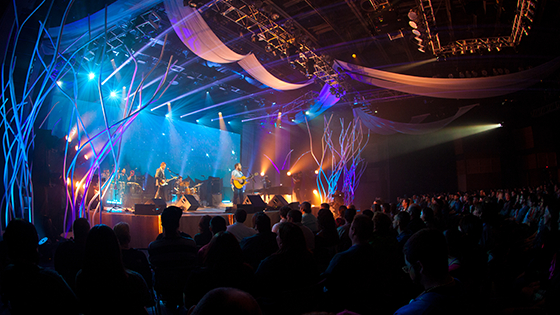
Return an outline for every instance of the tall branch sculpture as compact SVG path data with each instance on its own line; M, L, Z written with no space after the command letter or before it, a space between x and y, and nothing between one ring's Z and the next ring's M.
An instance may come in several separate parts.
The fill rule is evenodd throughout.
M313 140L307 120L306 121L310 143L310 150L309 152L317 164L318 168L318 174L316 180L319 195L321 202L333 202L333 196L337 192L342 175L342 190L345 204L352 204L354 197L354 193L359 184L362 175L365 170L367 164L361 156L362 152L369 140L369 129L365 138L361 123L358 118L354 118L348 125L345 125L344 120L340 118L341 130L336 143L333 136L333 131L330 127L333 115L328 118L324 116L324 132L321 139L321 154L319 158L315 153L313 147Z
M135 69L128 90L128 96L123 101L123 114L121 119L115 122L110 122L107 117L101 80L102 68L97 75L100 108L104 118L104 129L93 135L89 135L80 113L78 103L80 92L78 88L78 70L84 58L76 58L79 54L83 54L88 45L99 38L92 38L69 55L63 55L70 47L61 52L60 41L66 19L74 1L70 1L64 13L56 42L52 38L45 26L49 17L54 1L51 2L49 10L44 20L38 21L40 25L36 42L32 51L22 89L14 82L14 70L18 61L16 53L19 48L22 32L27 23L46 1L44 1L21 23L16 16L8 42L12 43L11 54L6 51L2 66L1 122L2 142L5 163L3 171L4 196L2 196L0 221L4 227L13 218L23 218L33 222L34 204L33 198L32 165L29 155L34 146L34 131L39 112L46 102L48 95L54 90L58 90L71 104L71 118L68 125L62 173L66 188L66 207L64 219L64 229L68 228L67 219L74 220L78 217L92 218L102 206L101 201L108 190L116 173L120 152L120 140L125 132L141 111L163 95L171 83L164 87L173 60L171 56L166 70L154 94L143 99L142 92L145 81L161 61L167 40L166 33L159 59L134 88L138 68L133 54L128 51L135 64ZM111 157L115 166L112 177L104 183L101 182L100 165L107 157ZM41 55L39 42L45 38L51 41L55 51L52 57ZM93 189L96 183L98 188L93 198L100 201L92 216L89 212L91 203L87 201L88 190ZM89 167L85 172L75 173L78 158L84 158L90 162ZM62 79L72 83L73 89L69 92L56 82ZM104 43L101 64L103 66L107 37L107 22L105 22ZM76 151L68 149L73 139L77 139ZM51 109L38 128L43 125L57 103ZM91 149L90 159L84 152L86 148ZM97 172L98 183L91 182ZM104 16L107 20L107 9Z

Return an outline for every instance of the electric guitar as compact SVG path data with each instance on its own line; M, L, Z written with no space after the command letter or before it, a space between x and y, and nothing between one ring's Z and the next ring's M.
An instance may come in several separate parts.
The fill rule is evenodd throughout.
M253 177L258 175L258 173L253 173L255 174L252 174L248 177L243 176L239 178L232 179L232 189L237 188L237 189L241 189L247 184L249 179L253 178Z
M156 186L162 187L168 185L170 181L171 181L178 178L179 177L175 176L169 179L165 180L156 179Z

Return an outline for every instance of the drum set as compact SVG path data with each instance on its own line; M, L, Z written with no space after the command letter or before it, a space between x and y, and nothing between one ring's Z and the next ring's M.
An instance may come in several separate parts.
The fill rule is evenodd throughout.
M202 183L197 184L194 186L190 187L190 182L186 181L182 181L178 183L177 184L173 191L173 196L172 200L178 200L184 195L193 195L197 201L200 201L199 194L200 196L200 187Z

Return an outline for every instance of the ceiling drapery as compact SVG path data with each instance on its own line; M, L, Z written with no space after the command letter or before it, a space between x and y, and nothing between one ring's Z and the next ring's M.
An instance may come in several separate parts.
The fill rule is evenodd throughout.
M364 83L384 88L411 94L440 98L471 99L477 99L504 95L525 89L551 74L560 67L560 56L540 66L519 72L515 73L489 77L471 78L432 78L407 75L369 68L337 60L335 64L348 74L351 78Z
M220 64L236 62L250 75L255 79L264 84L274 89L281 90L292 90L304 87L314 82L311 80L301 84L296 84L283 81L270 74L252 53L245 55L241 55L236 53L227 47L213 32L196 9L183 5L183 0L164 0L164 4L170 21L173 25L175 31L183 43L195 54L203 59Z
M399 133L414 135L419 135L431 133L440 130L456 119L457 119L479 104L477 104L461 107L454 116L434 122L424 123L401 123L388 120L368 114L359 108L354 108L353 111L355 117L359 117L364 125L369 128L373 132L383 135L389 135Z

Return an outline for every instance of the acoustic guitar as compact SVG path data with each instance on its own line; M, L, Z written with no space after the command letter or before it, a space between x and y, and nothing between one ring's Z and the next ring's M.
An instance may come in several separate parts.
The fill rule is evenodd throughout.
M237 189L241 189L247 184L249 179L253 178L253 177L258 175L258 173L253 173L255 174L251 174L249 177L243 176L241 177L236 179L232 179L232 189L237 188Z

